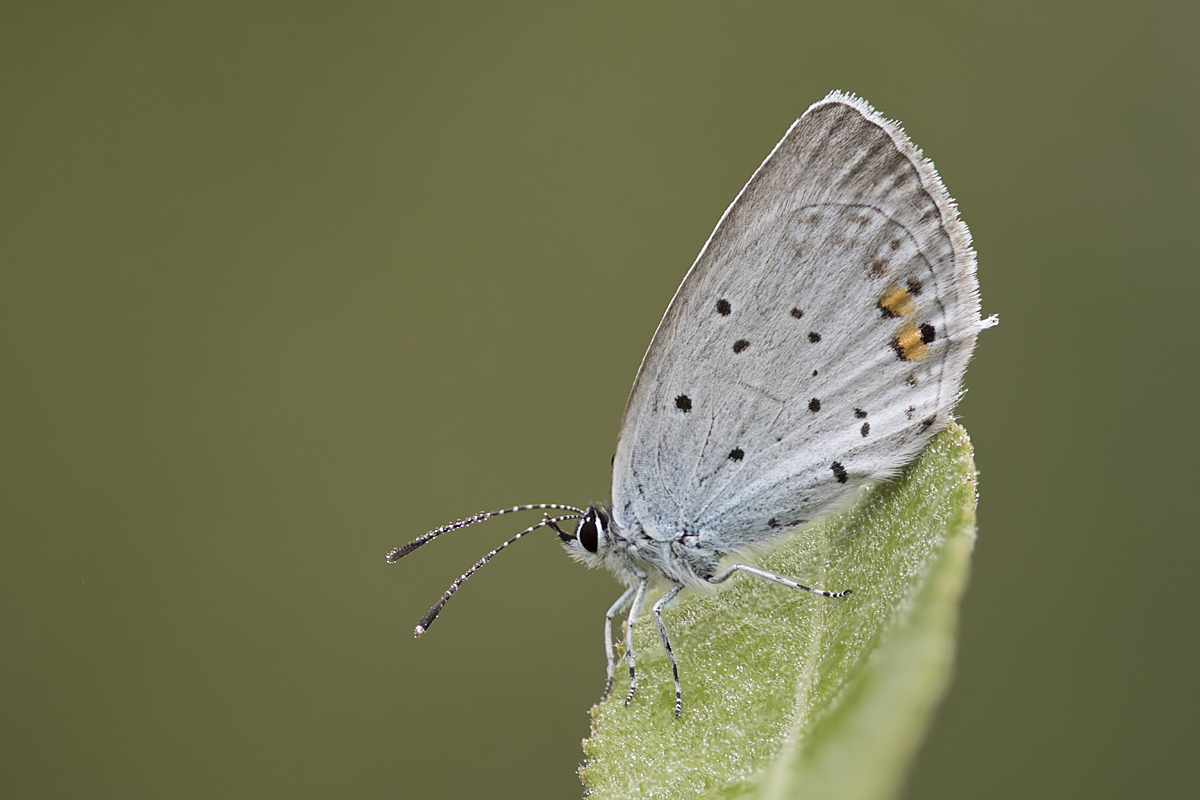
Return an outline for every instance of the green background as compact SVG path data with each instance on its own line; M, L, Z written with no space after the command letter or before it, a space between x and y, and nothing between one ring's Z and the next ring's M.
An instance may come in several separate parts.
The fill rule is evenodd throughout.
M899 3L575 4L9 3L0 14L0 593L0 788L11 797L574 797L589 708L603 689L602 616L619 585L571 563L550 536L529 537L475 577L419 643L411 628L454 577L518 526L502 521L448 537L391 567L386 550L459 515L524 502L603 501L620 412L641 356L669 298L725 207L796 116L834 87L858 93L905 127L937 165L976 239L985 314L1000 313L1001 327L982 334L958 414L973 437L980 474L979 545L964 609L958 676L910 775L907 798L1159 797L1193 787L1195 728L1197 365L1200 5L1179 3Z

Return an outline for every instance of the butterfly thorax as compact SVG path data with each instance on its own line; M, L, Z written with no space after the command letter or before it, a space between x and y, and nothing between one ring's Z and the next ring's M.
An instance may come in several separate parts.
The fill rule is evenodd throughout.
M648 577L663 576L673 581L694 586L705 585L717 572L721 554L699 546L700 536L683 532L678 538L666 540L651 537L638 524L621 526L612 518L609 508L593 504L579 521L573 533L560 531L560 538L565 548L572 557L590 567L605 567L630 586Z

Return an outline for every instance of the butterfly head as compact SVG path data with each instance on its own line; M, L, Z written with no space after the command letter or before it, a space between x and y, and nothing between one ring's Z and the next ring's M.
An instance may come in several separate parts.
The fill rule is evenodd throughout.
M610 528L610 517L602 507L591 505L579 520L573 532L559 530L558 534L568 552L576 559L594 567L603 560L612 543Z

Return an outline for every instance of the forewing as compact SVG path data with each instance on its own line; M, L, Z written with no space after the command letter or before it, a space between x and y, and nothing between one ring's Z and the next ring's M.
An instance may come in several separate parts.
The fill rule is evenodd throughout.
M701 545L722 552L767 538L833 507L864 481L896 473L949 418L981 323L974 256L967 231L935 171L900 129L859 99L834 92L797 121L729 207L672 300L644 358L626 407L613 465L613 512L622 528L638 524L657 540L696 534Z

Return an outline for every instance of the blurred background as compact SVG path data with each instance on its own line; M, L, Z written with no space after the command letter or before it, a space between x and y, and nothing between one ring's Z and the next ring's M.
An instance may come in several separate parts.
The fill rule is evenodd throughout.
M675 288L728 203L796 117L834 88L857 92L905 128L936 164L976 239L985 314L999 313L1002 325L981 335L959 415L974 439L980 472L979 541L963 615L957 677L914 767L906 798L1119 797L1178 794L1195 758L1195 495L1200 99L1197 3L1018 2L613 4L591 11L558 3L11 3L0 14L0 527L2 788L9 797L575 797L583 791L574 773L603 682L601 620L619 585L570 562L550 535L530 536L479 573L419 643L411 629L452 579L521 524L504 520L449 536L392 567L386 550L458 516L519 503L604 501L620 414L642 354Z

